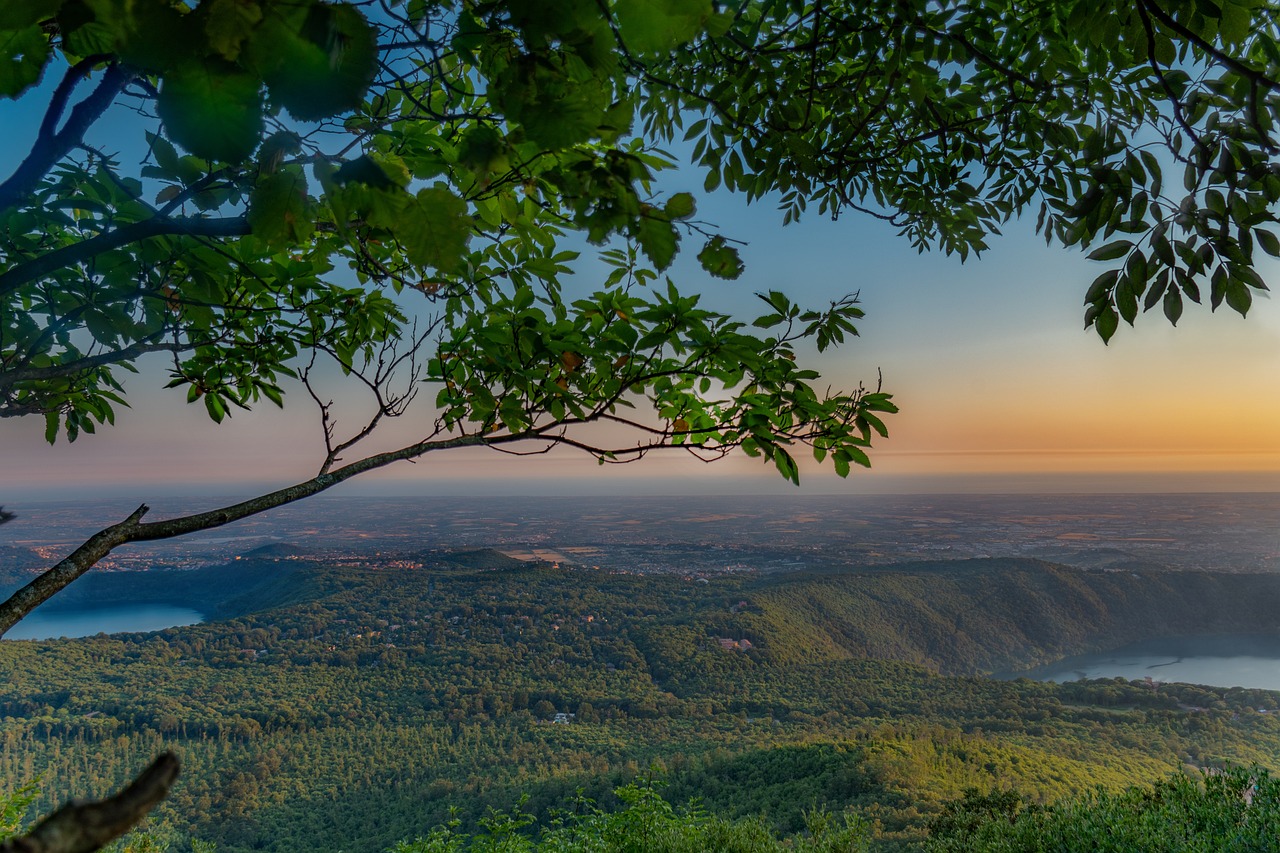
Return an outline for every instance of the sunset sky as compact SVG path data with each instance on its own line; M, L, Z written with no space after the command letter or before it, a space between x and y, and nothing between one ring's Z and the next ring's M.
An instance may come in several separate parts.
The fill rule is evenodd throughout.
M938 254L917 255L889 226L854 214L833 223L815 216L786 228L768 200L748 208L741 197L721 192L700 202L699 217L750 243L743 251L748 271L739 282L713 281L697 270L692 254L678 262L672 276L685 290L702 290L709 306L758 314L754 291L777 288L813 304L858 289L866 312L859 338L817 362L832 385L875 384L878 369L902 410L872 454L874 469L840 481L828 468L802 467L805 492L982 491L1280 490L1280 307L1274 299L1258 298L1249 318L1190 307L1176 330L1157 314L1140 316L1136 330L1123 326L1109 347L1082 327L1082 296L1101 266L1083 260L1081 252L1046 246L1019 222L981 258L964 263ZM163 391L163 364L128 382L133 408L120 412L117 427L69 444L45 445L41 419L0 421L0 503L117 494L149 496L236 493L286 484L312 475L322 448L315 409L303 393L293 394L284 413L269 406L216 426L179 391ZM795 490L755 461L739 457L709 467L676 454L630 466L604 468L571 453L524 459L479 451L430 457L345 487L352 494L728 493ZM9 174L21 151L21 136L0 145L0 171ZM32 114L26 103L0 105L7 128L22 124ZM701 181L691 176L673 179L672 190L696 188ZM1264 278L1280 282L1280 267L1263 266ZM418 430L401 423L396 435L411 438Z

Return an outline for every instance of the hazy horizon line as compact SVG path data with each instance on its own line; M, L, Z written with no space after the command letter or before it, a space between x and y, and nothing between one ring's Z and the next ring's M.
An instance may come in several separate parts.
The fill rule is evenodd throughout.
M449 490L448 484L368 483L361 488L337 489L283 506L300 506L308 501L356 500L453 499L554 499L697 498L720 499L766 498L773 500L908 497L1048 497L1212 495L1280 495L1280 479L1273 476L1252 478L1264 481L1253 483L1236 481L1215 486L1203 483L1174 487L1163 480L1180 479L1177 475L1156 474L1139 478L1147 482L1133 483L1134 477L1124 477L1125 483L1060 482L1064 480L1096 480L1092 477L1058 477L1056 485L1027 475L1000 475L984 478L956 475L953 479L967 481L967 488L956 482L938 483L939 475L918 475L918 479L934 481L934 487L909 489L907 483L897 483L898 488L827 490L769 486L748 491L720 482L705 490L670 488L661 491L657 482L637 484L643 488L605 490L587 482L560 481L556 490L511 490L507 480L505 490L497 489L498 483L472 483ZM229 500L249 499L280 486L230 489L221 484L190 485L182 491L170 491L139 484L110 489L48 490L17 490L10 494L0 494L0 506L16 507L35 504L67 504L110 501L148 502L222 499ZM917 475L899 475L902 480L917 479Z

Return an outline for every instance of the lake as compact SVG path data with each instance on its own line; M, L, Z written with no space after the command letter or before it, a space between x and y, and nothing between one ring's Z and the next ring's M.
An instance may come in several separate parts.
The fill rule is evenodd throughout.
M144 632L203 622L203 615L194 609L161 604L136 604L87 609L65 610L35 610L6 634L5 639L41 640L62 637L78 637L91 636L99 633Z
M1061 682L1082 679L1121 677L1130 680L1139 680L1149 677L1156 681L1193 683L1221 687L1247 687L1280 691L1280 635L1221 635L1220 636L1173 638L1147 641L1107 652L1075 656L1025 672L1006 674L1005 677L1028 677L1036 680Z

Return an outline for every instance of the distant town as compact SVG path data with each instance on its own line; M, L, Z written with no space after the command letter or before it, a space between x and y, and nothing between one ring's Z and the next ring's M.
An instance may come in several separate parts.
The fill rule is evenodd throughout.
M1085 568L1158 568L1245 572L1280 570L1280 493L1027 496L1023 495L536 498L350 498L322 496L223 528L168 542L135 544L119 550L100 563L100 570L190 569L225 563L267 549L273 556L370 567L416 567L438 551L493 549L515 558L611 572L709 575L729 572L826 571L913 561L1007 556L1033 557ZM85 502L14 506L19 516L0 531L0 571L29 570L52 564L97 530L122 518L132 506ZM207 500L156 500L151 519L208 508Z

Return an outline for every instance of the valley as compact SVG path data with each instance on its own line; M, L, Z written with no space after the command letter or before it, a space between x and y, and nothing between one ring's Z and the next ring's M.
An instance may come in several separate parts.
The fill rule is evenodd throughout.
M757 498L567 500L317 500L302 513L283 512L188 540L125 549L35 613L75 621L106 608L168 608L206 621L152 632L0 643L0 779L41 785L30 813L47 812L69 794L92 797L120 785L161 750L174 749L185 764L180 784L150 824L176 853L204 840L225 853L307 850L380 853L457 815L467 823L519 802L542 821L580 790L610 809L617 785L657 777L671 803L696 799L714 815L761 816L781 834L802 830L806 810L820 806L871 821L877 850L916 849L932 820L966 789L1012 791L1043 803L1093 788L1152 782L1179 771L1252 763L1280 767L1280 693L1116 678L1058 684L1007 675L1129 645L1241 634L1280 638L1275 495L1151 496L951 496L777 501ZM0 559L0 586L13 588L115 509L84 503L42 507L9 524Z
M1045 802L1098 785L1114 788L1188 769L1239 763L1280 765L1280 694L1261 690L1105 680L1062 684L985 677L1158 637L1278 632L1280 576L1267 573L1094 569L1009 557L786 571L627 573L516 559L494 551L416 551L327 559L275 545L190 571L106 572L86 577L64 608L115 602L167 602L208 613L212 621L150 633L0 644L7 681L0 702L0 775L9 780L42 779L41 811L69 792L90 796L119 784L161 749L175 749L185 761L182 782L155 819L176 837L216 841L218 851L382 851L457 814L470 821L529 796L525 808L543 818L580 788L607 806L617 785L658 773L672 802L696 798L716 815L762 815L780 831L795 832L812 806L855 811L875 822L878 849L911 849L923 839L925 823L965 789L1017 790Z

